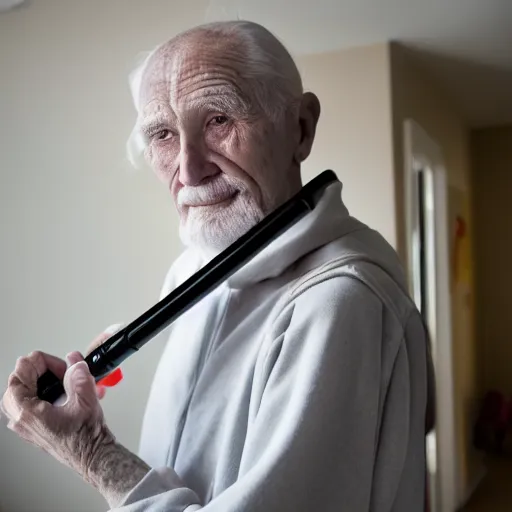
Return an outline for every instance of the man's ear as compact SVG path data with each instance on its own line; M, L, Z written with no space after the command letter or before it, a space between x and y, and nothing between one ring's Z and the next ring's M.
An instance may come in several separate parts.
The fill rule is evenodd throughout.
M303 94L300 107L299 116L299 129L300 135L297 147L294 154L295 161L299 164L309 156L313 143L315 137L316 129L321 110L319 100L315 94L308 92Z

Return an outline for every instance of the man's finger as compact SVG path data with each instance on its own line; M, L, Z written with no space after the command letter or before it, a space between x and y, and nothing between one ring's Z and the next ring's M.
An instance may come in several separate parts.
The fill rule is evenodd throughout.
M118 324L114 324L108 327L91 342L88 347L85 353L87 355L104 343L108 339L114 334L122 328L123 324L119 323Z
M52 371L58 378L63 379L67 365L64 361L56 357L42 352L36 351L27 356L19 358L16 363L15 369L8 378L7 388L2 401L2 410L12 419L17 420L23 409L32 408L37 401L37 384L38 378L48 370Z
M90 353L104 343L107 339L111 337L113 335L106 333L102 333L99 335L90 343L85 352L86 355L90 354Z
M8 416L11 420L18 421L18 420L23 408L28 404L30 400L34 398L34 391L23 383L15 372L13 372L8 379L8 388L3 398L3 407Z
M118 323L119 324L114 324L108 327L91 342L85 352L86 356L101 345L122 328L124 324ZM100 384L96 384L96 393L99 400L103 399L106 393L106 387Z
M47 371L51 371L55 376L61 380L63 379L67 366L65 361L55 356L39 351L34 351L27 356L27 358L33 365L39 377Z
M0 409L3 415L9 422L13 418L19 416L19 405L15 404L12 398L12 394L9 388L3 396L0 405Z
M74 351L66 355L67 366L69 367L76 363L84 360L84 359L83 355L79 352L78 351Z
M4 404L4 397L2 397L2 398L0 401L0 418L2 418L3 419L8 417L8 414Z
M106 393L106 387L101 385L96 384L96 390L99 401L100 399L101 401L104 397Z
M33 361L30 357L21 357L17 359L14 371L12 375L16 377L27 389L35 388L38 378L40 374ZM11 384L14 379L10 379ZM41 371L44 372L44 367ZM38 366L41 366L40 362Z
M29 389L37 389L37 379L48 370L52 371L58 378L62 379L66 368L66 363L60 359L45 353L39 351L35 351L27 356L21 357L17 360L13 374L17 376L20 381Z
M86 363L82 360L69 367L64 378L63 384L68 400L66 405L68 409L76 407L77 404L93 409L98 400L95 382Z
M66 371L67 367L66 362L62 359L52 355L43 352L39 352L44 359L45 364L48 370L54 374L61 380L62 380Z

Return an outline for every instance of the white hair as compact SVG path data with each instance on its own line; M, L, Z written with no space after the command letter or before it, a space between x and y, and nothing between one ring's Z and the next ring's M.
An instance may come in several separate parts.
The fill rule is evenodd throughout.
M239 20L210 23L193 28L182 33L165 43L148 52L130 75L129 79L130 89L135 107L138 113L140 109L139 101L142 79L146 68L151 58L159 49L168 44L175 42L185 41L188 36L199 34L203 32L212 33L220 37L240 40L242 50L246 55L246 60L242 74L253 83L256 102L270 118L276 121L289 109L298 108L303 91L302 81L295 62L285 47L272 33L262 26L253 22ZM127 143L127 152L129 161L137 168L142 162L146 144L136 122Z

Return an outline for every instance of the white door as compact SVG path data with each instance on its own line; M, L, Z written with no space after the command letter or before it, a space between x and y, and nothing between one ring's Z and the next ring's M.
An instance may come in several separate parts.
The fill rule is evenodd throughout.
M427 436L426 442L431 512L453 512L457 509L456 468L457 455L454 434L454 412L450 290L449 241L446 170L440 146L413 120L406 120L404 125L405 169L406 235L409 281L414 300L422 313L430 332L434 364L436 375L437 401L435 430Z

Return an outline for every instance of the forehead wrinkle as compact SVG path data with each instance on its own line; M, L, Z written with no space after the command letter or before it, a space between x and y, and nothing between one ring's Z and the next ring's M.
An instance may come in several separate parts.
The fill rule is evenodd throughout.
M212 68L206 69L182 69L176 74L171 76L171 83L172 93L179 97L181 95L207 88L209 88L213 90L223 88L227 91L241 96L241 90L240 85L242 81L239 74L220 69Z
M209 52L209 54L204 53L200 54L189 52L189 55L178 55L172 58L174 70L179 73L182 79L187 79L190 75L215 74L226 77L234 81L240 78L242 70L245 64L244 60L235 58L229 55Z
M171 97L179 97L188 92L208 87L214 88L223 85L242 98L242 90L244 83L242 72L242 61L240 52L230 51L224 46L223 51L214 44L214 48L198 44L179 49L173 53L169 54L166 69L170 83Z
M241 92L235 87L225 84L214 83L202 83L197 87L195 87L192 91L188 90L179 96L179 103L191 108L198 106L205 108L209 107L213 109L243 113L248 110L248 104L247 100Z
M146 86L147 96L153 96L149 103L154 101L160 104L166 104L174 116L182 109L188 110L198 106L204 108L209 107L232 113L238 113L248 115L251 111L251 91L241 72L243 64L243 52L233 46L220 48L217 44L215 48L205 48L198 56L198 46L189 46L185 48L168 47L162 49L154 55L146 70Z
M190 57L177 60L173 63L171 77L176 77L176 81L185 85L195 80L210 79L216 78L235 85L242 83L242 65L233 61L225 56L214 55L210 56L204 56L191 55Z

